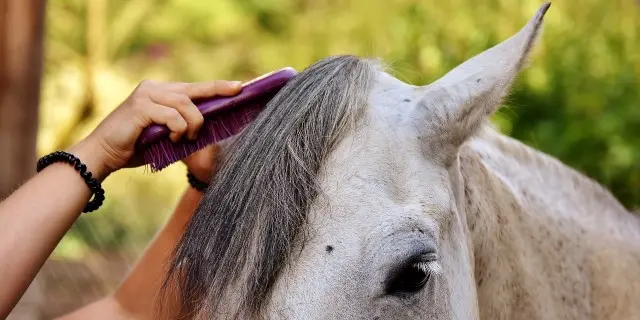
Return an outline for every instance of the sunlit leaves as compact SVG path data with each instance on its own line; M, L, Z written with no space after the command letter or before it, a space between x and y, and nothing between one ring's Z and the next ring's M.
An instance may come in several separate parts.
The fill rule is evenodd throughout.
M189 81L216 79L246 80L263 73L288 65L301 69L327 55L345 53L384 58L398 78L416 84L425 84L434 80L459 63L506 38L518 30L537 8L542 1L403 0L387 1L356 0L107 0L107 11L92 14L106 24L98 28L103 34L88 42L86 28L91 19L86 1L51 0L48 4L45 75L39 147L41 153L51 150L58 131L70 121L87 87L86 67L91 67L97 106L96 117L78 128L73 138L79 139L105 114L130 92L139 81L146 78ZM640 5L634 0L555 1L547 15L543 36L532 57L532 66L519 77L508 107L495 117L497 124L511 135L560 159L604 183L628 206L640 206L640 69ZM149 233L172 208L181 187L185 185L182 168L177 167L156 177L140 176L139 171L119 173L108 181L108 214L144 217L138 220L122 219L124 235L113 243L137 241ZM103 61L97 63L88 56L91 41L104 44ZM95 223L109 223L95 218Z

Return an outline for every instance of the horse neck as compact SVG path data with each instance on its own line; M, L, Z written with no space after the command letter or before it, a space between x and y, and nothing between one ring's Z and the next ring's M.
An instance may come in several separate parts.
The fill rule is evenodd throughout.
M590 314L593 300L582 298L595 293L590 278L595 270L592 263L595 238L600 246L619 248L640 239L640 221L621 206L612 195L596 183L563 165L559 162L516 141L491 131L485 131L462 147L456 164L459 184L458 205L464 211L473 248L475 277L481 318L579 318ZM640 250L634 250L634 257L640 257Z

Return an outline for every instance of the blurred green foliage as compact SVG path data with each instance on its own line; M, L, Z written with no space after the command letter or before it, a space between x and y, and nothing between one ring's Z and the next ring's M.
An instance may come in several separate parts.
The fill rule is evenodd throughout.
M214 79L245 80L283 66L292 66L300 70L325 56L344 53L381 58L399 79L416 84L425 84L436 79L454 66L512 35L537 9L542 1L402 0L389 1L351 0L50 0L48 4L45 72L39 150L41 154L72 143L85 135L143 79L190 81ZM609 188L628 207L640 206L640 34L640 3L633 0L575 0L554 3L547 15L544 32L530 67L519 78L507 105L494 119L503 131L589 175ZM98 212L82 218L56 251L59 256L77 256L90 249L140 251L173 208L185 184L183 167L176 165L158 174L144 174L144 169L117 172L107 182L107 205Z

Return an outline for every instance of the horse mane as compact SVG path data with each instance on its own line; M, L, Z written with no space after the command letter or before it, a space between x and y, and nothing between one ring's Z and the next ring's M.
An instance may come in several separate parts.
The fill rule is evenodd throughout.
M517 164L519 170L526 172L546 172L556 180L565 183L568 190L574 190L574 193L583 195L587 201L604 205L609 210L600 210L596 215L598 219L609 217L614 217L618 219L629 219L629 211L616 199L612 193L592 178L568 166L559 160L534 148L530 147L515 139L499 133L497 129L490 126L484 126L478 133L472 143L489 146L489 150L482 151L482 153L492 153L508 159L507 163ZM478 152L485 148L474 148ZM479 141L489 142L488 144ZM574 209L567 212L574 212Z
M175 289L181 305L177 318L203 317L207 318L244 319L260 317L279 273L290 258L295 243L304 237L308 209L318 192L316 176L323 162L341 136L353 125L364 110L376 67L374 63L352 56L336 56L321 60L297 75L274 97L253 123L224 147L216 175L178 243L169 267L164 289Z

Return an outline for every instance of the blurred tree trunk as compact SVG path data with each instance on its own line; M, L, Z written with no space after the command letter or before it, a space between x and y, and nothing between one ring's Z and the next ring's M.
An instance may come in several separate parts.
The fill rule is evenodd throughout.
M38 122L38 109L43 58L43 39L46 0L0 0L0 158L0 201L6 197L35 172L36 148L36 138ZM39 307L43 295L37 277L8 319L41 319Z
M0 199L4 199L18 186L35 172L36 149L36 137L38 121L38 109L43 58L43 41L45 10L45 0L0 0L0 156Z

